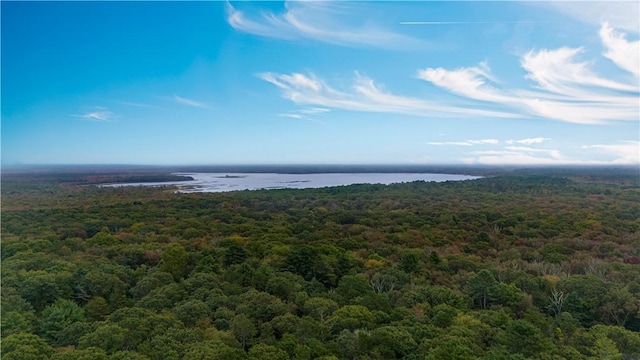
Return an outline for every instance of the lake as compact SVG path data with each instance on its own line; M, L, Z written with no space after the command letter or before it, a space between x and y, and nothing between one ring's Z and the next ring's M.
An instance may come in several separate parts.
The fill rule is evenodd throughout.
M385 184L402 183L419 181L436 182L471 180L481 178L477 176L450 174L424 173L320 173L298 174L268 173L174 173L174 175L191 176L194 180L187 181L144 183L130 183L102 185L108 187L135 186L177 186L180 192L188 193L197 192L224 192L246 190L273 189L293 189L318 188L359 184Z

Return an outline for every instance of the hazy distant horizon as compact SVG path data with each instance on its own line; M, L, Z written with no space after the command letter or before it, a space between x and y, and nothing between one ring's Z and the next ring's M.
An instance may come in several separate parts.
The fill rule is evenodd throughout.
M640 173L640 167L635 165L504 165L500 166L494 165L436 164L432 165L416 164L220 164L198 165L150 165L128 164L20 164L6 165L2 164L1 169L3 173L75 173L79 174L94 173L132 173L184 173L188 172L197 173L267 173L290 174L331 173L419 173L432 174L437 173L479 175L485 175L494 172L499 172L515 170L547 170L612 169L620 169Z

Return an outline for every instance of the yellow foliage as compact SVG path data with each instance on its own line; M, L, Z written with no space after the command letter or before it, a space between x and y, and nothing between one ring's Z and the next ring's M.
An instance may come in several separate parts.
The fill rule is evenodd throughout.
M385 262L375 259L368 259L365 263L364 265L365 269L373 269L381 267L385 265Z
M544 275L543 278L548 281L551 285L555 285L560 279L560 277L556 275Z

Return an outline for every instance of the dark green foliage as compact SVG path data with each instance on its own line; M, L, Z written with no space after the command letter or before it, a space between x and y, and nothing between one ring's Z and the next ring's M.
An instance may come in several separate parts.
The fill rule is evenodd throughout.
M41 332L43 336L48 342L54 346L58 346L65 345L58 336L63 329L77 322L84 320L84 310L72 301L60 299L53 304L43 310L42 315L43 320L41 328Z
M210 310L208 305L202 301L198 300L192 300L182 303L176 307L174 311L176 315L185 325L190 327L193 326L200 320L208 317Z
M529 322L522 320L514 320L508 325L500 339L501 343L505 345L508 350L512 353L518 353L528 357L536 355L552 349L552 344L548 338L545 338L544 334L539 329Z
M208 194L178 194L158 188L99 188L74 186L74 175L65 175L52 182L52 174L2 178L2 359L326 359L565 359L588 360L597 358L630 359L640 356L639 315L640 177L623 171L539 169L539 173L519 170L473 181L385 185L360 185L321 189L260 191Z
M230 266L235 264L239 264L243 263L246 259L248 255L246 249L238 244L232 243L226 250L224 254L223 265L228 268Z
M62 351L54 354L51 358L51 360L108 360L110 359L104 350L97 348L86 348L88 349L77 350L75 349Z
M161 258L162 260L162 266L168 273L172 274L176 281L182 278L186 274L186 270L188 255L186 251L182 246L174 244L170 244L165 250Z
M36 327L37 318L35 314L31 312L22 313L14 311L10 311L2 315L1 323L2 333L2 338L13 334L22 333L33 333Z

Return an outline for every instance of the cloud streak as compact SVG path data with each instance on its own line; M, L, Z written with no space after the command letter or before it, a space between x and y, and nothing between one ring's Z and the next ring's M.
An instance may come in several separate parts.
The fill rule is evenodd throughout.
M298 73L287 74L269 73L258 73L258 77L274 85L280 89L283 97L297 104L318 106L326 108L378 113L388 113L401 114L424 117L467 117L471 116L480 117L495 117L508 118L519 117L515 114L504 112L479 109L469 109L462 107L443 105L436 102L394 94L387 91L372 79L357 73L355 80L349 89L343 90L337 90L316 77L312 74L306 75Z
M520 144L529 145L542 143L551 140L550 138L537 137L535 138L528 138L517 140L510 139L505 142L508 144Z
M207 105L201 102L174 95L173 100L178 103L184 105L192 107L200 108L205 109L209 109L211 108Z
M531 50L520 59L521 66L526 72L525 79L530 81L530 88L511 88L497 80L486 63L450 70L442 68L426 68L417 72L417 77L462 98L459 103L446 103L395 94L386 90L372 79L358 73L350 88L336 89L314 75L297 73L283 74L269 72L258 74L260 78L278 87L282 92L282 96L297 104L355 111L391 113L427 117L483 117L506 118L542 118L580 124L600 124L616 121L638 121L640 117L640 90L637 73L633 71L635 64L640 63L640 52L635 51L640 45L627 41L623 34L618 33L605 23L601 26L600 37L607 50L604 55L622 70L630 72L635 76L635 81L624 82L611 80L598 75L591 68L591 62L577 60L586 51L582 48L567 48ZM302 118L304 114L291 113L283 116Z
M115 118L115 114L114 114L106 108L97 106L92 111L88 111L82 114L74 114L70 116L74 117L89 121L102 122L111 122Z
M449 92L470 100L480 101L498 106L502 105L523 116L544 118L582 124L598 124L613 121L637 121L640 116L639 86L637 77L640 54L640 45L627 41L623 34L616 32L607 24L603 24L600 31L600 37L608 51L604 55L621 69L630 72L636 76L635 80L624 82L610 80L597 75L592 71L590 63L577 60L579 55L584 53L584 48L568 48L531 50L521 58L521 66L526 72L525 78L533 83L530 89L516 89L502 88L499 82L495 80L488 66L483 63L477 66L449 70L441 68L428 68L418 71L417 77Z
M272 12L246 13L235 8L227 2L227 21L235 30L259 36L289 40L309 39L341 46L356 47L411 48L418 46L426 47L427 43L417 39L370 24L353 24L360 18L352 8L353 4L326 1L318 2L296 1L287 1L284 12L277 14ZM366 5L358 4L361 8Z
M479 140L456 141L446 142L429 142L428 145L447 146L465 146L482 145L493 144L497 144L500 142L496 139L483 139Z
M278 114L278 116L291 118L298 119L310 120L314 117L318 115L330 112L330 109L324 108L304 108L284 113Z

